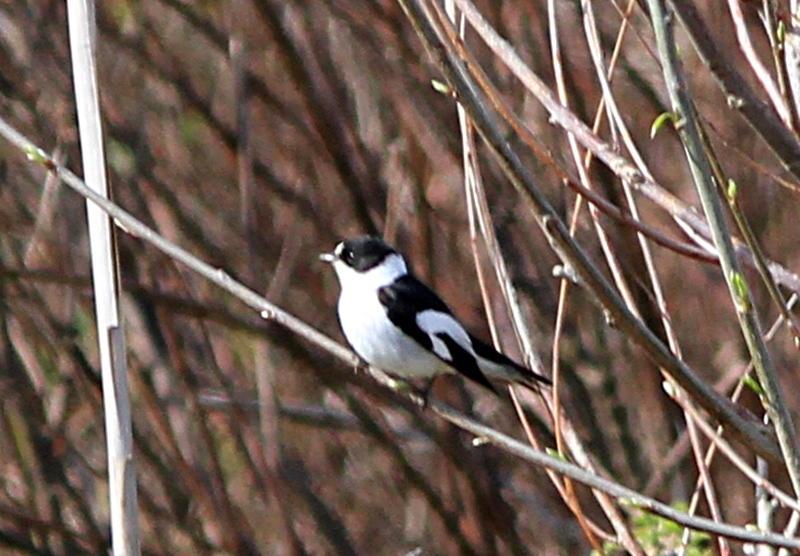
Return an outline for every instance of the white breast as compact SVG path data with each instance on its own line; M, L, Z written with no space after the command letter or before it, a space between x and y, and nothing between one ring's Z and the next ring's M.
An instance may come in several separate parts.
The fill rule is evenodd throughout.
M391 374L404 378L427 378L439 374L453 372L451 368L392 324L377 297L377 292L365 292L343 291L338 306L341 326L347 340L359 356L369 363Z

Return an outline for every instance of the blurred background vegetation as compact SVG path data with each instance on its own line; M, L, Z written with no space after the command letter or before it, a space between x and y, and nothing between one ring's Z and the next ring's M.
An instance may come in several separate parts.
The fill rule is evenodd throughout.
M109 0L98 4L98 60L112 197L141 220L312 325L341 340L335 313L338 284L316 255L356 232L382 235L408 255L415 269L480 336L489 337L471 246L455 102L430 86L440 78L399 5L392 0L201 1ZM144 554L405 554L421 546L424 554L580 554L592 546L545 473L491 447L473 448L469 437L276 326L140 241L118 234ZM109 543L105 442L83 201L3 141L0 153L0 272L0 552L7 554L104 554ZM688 502L698 477L680 410L664 393L658 368L608 322L590 297L573 287L564 301L564 334L559 338L565 411L600 469L626 485L670 503ZM0 109L4 118L80 174L64 1L4 0L0 5ZM767 256L792 271L800 264L798 184L729 102L679 24L678 41L693 100L725 173L739 184L739 202ZM651 123L669 107L645 6L593 1L604 56L610 58L630 8L611 87L631 134L659 185L692 206L698 204L681 145L671 125L650 138ZM654 256L683 358L702 378L728 394L750 362L719 267L656 245ZM478 153L495 230L544 365L550 365L559 287L552 269L558 261L534 220L487 151L479 144ZM546 0L480 2L480 11L540 77L555 88ZM585 122L593 122L602 95L588 51L579 2L556 2L565 88L570 108ZM476 36L467 32L467 43L493 84L559 165L574 173L566 135ZM663 335L638 242L631 228L600 217L645 321ZM446 379L434 394L517 438L523 434L508 400ZM710 467L725 521L741 524L754 521L754 486L719 456ZM728 6L716 0L695 2L718 47L754 88L760 87L740 50ZM783 52L772 47L759 11L788 22L788 5L767 0L741 2L747 29L762 60L778 78ZM522 149L527 166L565 221L573 218L575 196L546 159ZM795 348L790 335L780 331L770 345L791 409L800 408ZM504 351L522 359L496 282L486 286ZM620 180L597 163L588 172L600 195L625 207ZM663 206L644 201L641 218L674 239L686 240ZM584 207L577 215L576 236L607 274L592 221ZM759 312L767 324L779 315L753 270L747 270ZM577 490L585 512L605 530L609 526L587 491ZM544 445L553 446L548 423L540 419L536 431ZM746 390L741 403L760 415L758 397ZM603 122L598 133L619 148L618 135ZM770 479L788 485L778 467Z

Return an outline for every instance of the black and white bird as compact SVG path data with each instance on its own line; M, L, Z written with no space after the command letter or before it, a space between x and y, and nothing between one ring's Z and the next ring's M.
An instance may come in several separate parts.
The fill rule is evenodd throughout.
M320 255L321 260L332 264L342 288L338 302L338 316L345 337L357 354L368 363L402 379L429 379L442 374L460 374L493 391L490 379L521 384L534 389L543 384L551 384L548 379L513 361L490 346L470 335L437 294L411 274L403 257L383 241L372 236L358 236L339 243L333 252Z

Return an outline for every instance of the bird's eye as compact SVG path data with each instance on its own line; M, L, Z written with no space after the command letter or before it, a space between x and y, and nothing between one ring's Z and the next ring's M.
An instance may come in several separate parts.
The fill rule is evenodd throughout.
M353 265L352 264L354 257L353 251L349 249L343 249L339 256L343 262L344 262L349 265Z
M343 241L337 245L334 251L334 254L337 258L350 266L352 263L354 257L353 250L347 247Z

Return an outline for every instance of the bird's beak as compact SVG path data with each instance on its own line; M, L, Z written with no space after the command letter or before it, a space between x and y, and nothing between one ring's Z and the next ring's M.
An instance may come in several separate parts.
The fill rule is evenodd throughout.
M329 264L334 262L337 258L335 254L333 253L323 253L319 255L319 259L324 262L329 263Z

